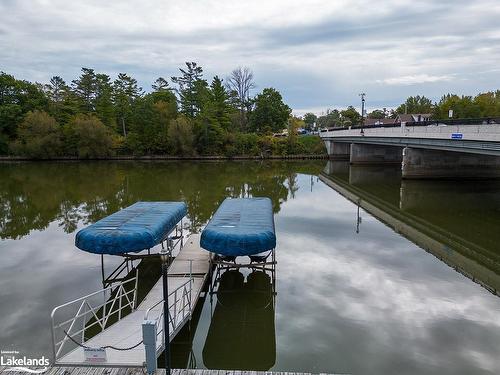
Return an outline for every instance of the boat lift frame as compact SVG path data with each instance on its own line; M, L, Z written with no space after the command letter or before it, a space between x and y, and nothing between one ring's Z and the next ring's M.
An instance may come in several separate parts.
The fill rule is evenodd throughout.
M104 254L101 254L101 273L103 288L107 288L115 283L120 283L126 280L126 275L129 273L135 268L134 261L152 257L160 257L159 253L151 253L151 249L143 249L148 251L146 254L137 254L131 253L119 254L115 255L123 257L123 261L107 276L105 275ZM184 231L183 218L175 226L172 230L167 233L160 243L163 250L165 247L165 242L167 242L166 248L171 252L180 244L179 249L183 248L184 238ZM125 276L122 274L126 271Z
M245 263L240 263L236 262L238 257L235 257L232 261L226 260L222 257L213 257L211 260L210 287L209 292L211 305L212 303L212 296L217 294L217 289L220 278L223 272L235 269L247 268L248 269L262 271L271 275L271 279L273 298L273 303L275 303L276 289L276 254L275 248L272 248L266 256L262 257L264 261L252 260L252 256L249 256L251 262ZM271 257L270 261L267 259Z

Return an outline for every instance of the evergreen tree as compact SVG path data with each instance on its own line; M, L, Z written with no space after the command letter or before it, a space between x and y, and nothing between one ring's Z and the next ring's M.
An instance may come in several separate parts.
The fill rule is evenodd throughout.
M203 69L194 62L186 62L187 69L179 68L181 75L177 77L171 77L172 81L179 86L175 89L179 97L181 112L190 118L194 118L199 111L200 111L203 99L202 98L205 92L208 83L202 79L203 73Z
M96 95L96 88L97 82L96 75L93 69L87 68L81 68L82 72L81 76L77 79L72 81L72 85L73 91L79 100L82 112L89 113L93 112L95 108L94 106L94 102Z
M50 83L45 86L47 95L51 101L55 105L60 105L64 99L65 92L67 91L68 87L65 81L59 76L54 76L50 79Z
M158 77L160 78L157 78L152 86L153 90L157 92L163 91L172 90L169 86L169 85L168 81L164 78L162 77Z
M97 116L102 122L105 125L109 128L114 128L116 121L114 110L113 99L113 88L110 77L105 74L96 74L96 88L95 107L95 111Z
M219 125L222 129L227 130L229 129L231 121L230 116L233 111L233 107L230 104L230 98L228 93L222 82L224 82L217 76L215 76L210 86L208 106L209 114L210 118Z
M117 118L119 123L118 128L121 128L123 136L127 137L127 123L131 115L132 106L135 100L141 95L142 89L138 85L136 80L124 73L120 73L117 78L113 83L113 100L115 107Z

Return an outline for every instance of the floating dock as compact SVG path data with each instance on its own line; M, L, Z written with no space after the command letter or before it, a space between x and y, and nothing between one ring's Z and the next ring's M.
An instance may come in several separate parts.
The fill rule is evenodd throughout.
M70 374L74 373L83 374L130 374L136 372L126 368L143 367L146 360L145 353L145 348L142 342L143 338L142 325L145 319L157 321L157 357L164 350L163 333L163 302L163 286L161 277L140 304L130 313L88 340L84 341L83 345L90 348L98 348L110 346L117 348L132 348L126 350L106 349L106 361L97 366L112 367L122 367L121 369L105 370L88 369L83 371L73 367L65 372L58 369L51 369L50 374ZM200 234L191 234L184 245L169 267L168 274L170 322L170 342L190 318L198 300L208 275L210 267L210 253L200 247ZM56 359L56 366L84 366L89 365L85 358L84 348L79 346Z

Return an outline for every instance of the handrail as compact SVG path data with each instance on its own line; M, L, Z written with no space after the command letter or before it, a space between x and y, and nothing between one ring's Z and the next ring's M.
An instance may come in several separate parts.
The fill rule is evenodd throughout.
M146 310L144 320L149 320L149 315L150 311L165 301L164 300L163 298ZM185 282L178 287L176 289L169 293L169 297L174 294L180 289L186 285L187 284L192 282L192 277L190 277L190 279Z
M172 330L170 330L171 334L175 332L185 320L186 318L191 316L192 312L192 291L193 285L192 264L192 260L185 260L190 262L189 273L189 279L170 292L167 298L168 301L173 295L173 300L170 304L170 301L167 302L168 314L168 323ZM144 320L153 320L156 327L156 337L160 336L161 343L160 347L164 347L165 343L165 339L164 335L159 336L164 330L164 300L163 298L157 302L146 310L144 317ZM161 307L155 319L151 319L151 311L161 305Z
M82 345L85 341L85 332L92 327L97 326L101 332L105 329L108 324L111 317L116 317L118 321L122 319L124 310L128 308L132 310L137 308L138 285L139 271L137 268L136 273L134 277L124 281L114 287L110 286L58 306L53 309L51 313L51 324L52 341L54 362L56 362L64 347L68 341L76 342L74 339L80 337ZM56 312L71 306L78 306L76 313L70 318L56 324ZM93 305L91 298L101 294L105 297L108 291L116 294L106 302ZM78 320L82 320L81 327L74 332L73 329ZM64 333L61 339L58 339L56 332L60 330ZM132 289L126 291L126 286L134 282ZM65 331L64 326L69 326Z
M474 118L452 119L437 119L422 121L410 121L405 123L406 128L407 127L433 126L432 125L438 126L443 125L450 126L465 125L463 126L472 125L491 125L500 124L500 117L486 117L484 118ZM327 132L347 130L373 129L378 128L394 128L401 127L402 123L400 122L395 122L393 123L365 125L355 125L347 127L332 127L320 130L321 133Z
M66 307L72 304L89 298L101 293L117 288L116 286L111 286L106 288L105 288L91 293L87 295L55 307L52 311L51 314L51 318L53 317L56 311L64 307ZM124 281L119 285L124 285L130 282L131 281L135 281L136 277Z

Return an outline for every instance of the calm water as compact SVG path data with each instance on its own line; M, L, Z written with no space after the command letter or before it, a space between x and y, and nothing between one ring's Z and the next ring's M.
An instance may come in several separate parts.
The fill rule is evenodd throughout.
M312 162L140 163L48 163L0 164L0 350L17 350L28 356L51 355L49 316L52 307L101 287L100 257L78 251L73 245L75 233L78 229L138 200L183 200L189 205L189 219L195 229L204 224L226 196L269 196L273 200L278 241L276 283L263 274L234 273L222 275L219 290L223 291L212 301L207 297L197 310L190 330L186 329L175 340L172 354L175 367L271 369L282 371L372 374L500 374L500 298L494 294L500 285L500 182L439 182L401 181L397 168L354 168L344 163ZM107 264L111 269L120 259L109 257Z

